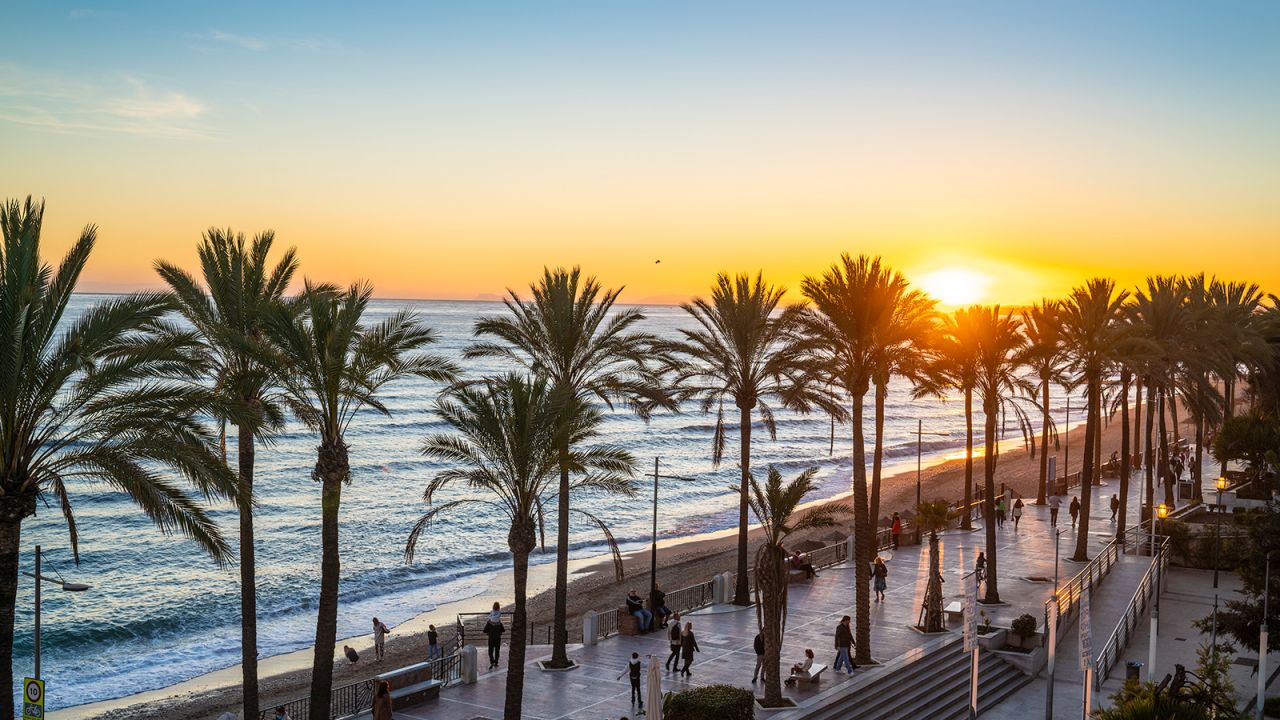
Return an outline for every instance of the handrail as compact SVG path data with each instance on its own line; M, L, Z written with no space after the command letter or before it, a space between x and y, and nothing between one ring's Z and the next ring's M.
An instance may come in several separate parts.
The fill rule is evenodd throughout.
M1059 630L1077 609L1079 601L1084 592L1089 592L1102 581L1130 545L1134 545L1133 536L1140 535L1141 525L1125 531L1125 540L1114 539L1101 549L1088 564L1056 589L1053 596L1044 602L1044 627L1048 627L1051 603L1057 603L1057 626ZM1061 638L1061 632L1056 637Z
M1156 556L1140 582L1121 619L1095 660L1095 684L1099 686L1108 679L1110 672L1118 662L1120 655L1129 644L1132 632L1136 629L1141 616L1145 614L1154 597L1159 576L1167 569L1170 543L1168 536L1162 536L1157 539ZM1135 544L1139 547L1149 546L1149 541L1145 539Z

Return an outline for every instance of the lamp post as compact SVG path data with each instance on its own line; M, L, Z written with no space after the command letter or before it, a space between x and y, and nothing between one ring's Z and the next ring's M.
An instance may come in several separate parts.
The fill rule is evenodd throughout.
M34 620L34 679L41 679L41 624L42 582L48 582L59 585L63 591L80 592L88 590L89 586L84 584L67 582L60 577L54 578L43 576L41 570L42 553L41 548L38 544L35 548L35 573L25 572L23 574L35 579L34 600L35 607Z
M922 502L921 491L922 467L922 438L923 434L922 425L922 420L918 419L917 424L917 466L916 489L916 498L915 511L916 515L915 530L916 543L918 546L921 542L921 528L918 516L920 506ZM930 432L929 435L949 437L949 433L935 432Z
M659 475L659 457L655 456L653 476L653 503L651 549L651 572L650 597L652 597L657 585L656 580L657 558L656 536L657 532L659 478L672 480L687 481L693 481L697 479L671 475Z
M1217 653L1217 620L1219 580L1220 534L1221 517L1224 511L1222 504L1222 494L1226 487L1227 481L1225 477L1219 476L1215 482L1217 493L1215 528L1215 541L1213 565L1214 569L1213 587L1214 591L1214 604L1212 622L1211 649L1216 659Z
M1158 631L1161 571L1156 553L1156 528L1157 518L1163 520L1168 514L1169 510L1167 504L1161 503L1155 510L1151 519L1151 553L1155 578L1155 588L1150 623L1148 682L1155 682L1155 668L1157 656L1157 635Z
M1059 541L1062 530L1054 529L1055 541L1054 588L1051 607L1052 611L1047 621L1048 645L1046 699L1046 720L1052 720L1055 676L1058 615L1059 552Z
M1269 609L1269 580L1270 574L1271 552L1266 553L1266 562L1264 574L1263 601L1263 614L1260 626L1257 690L1255 713L1256 720L1263 720L1267 679L1266 661L1268 652L1268 625L1267 620Z
M1069 481L1067 481L1069 474L1069 437L1070 429L1069 425L1070 409L1070 396L1068 392L1066 400L1065 418L1063 438L1064 456L1064 464L1063 469L1064 485L1069 487Z

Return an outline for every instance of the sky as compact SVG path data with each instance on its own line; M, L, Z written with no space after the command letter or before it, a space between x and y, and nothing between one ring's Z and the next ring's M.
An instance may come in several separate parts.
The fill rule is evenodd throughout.
M212 225L251 233L274 228L278 244L298 247L305 275L329 282L372 281L382 297L483 299L526 286L546 266L579 265L632 302L673 302L706 292L717 272L763 272L796 296L803 276L821 273L843 252L875 254L944 301L1018 304L1063 293L1089 276L1108 275L1127 285L1153 273L1204 272L1280 286L1280 2L860 3L805 2L131 3L11 3L0 26L0 196L45 198L45 254L53 261L88 222L99 226L99 242L80 289L121 292L159 285L151 264L157 257L190 266L200 233Z

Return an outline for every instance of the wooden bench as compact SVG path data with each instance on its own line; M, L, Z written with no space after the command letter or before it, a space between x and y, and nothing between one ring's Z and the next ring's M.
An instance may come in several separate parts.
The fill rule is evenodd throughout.
M793 681L799 688L811 684L816 684L820 682L821 674L829 667L824 664L815 664L810 667L807 676L792 674L789 679Z
M376 687L377 681L386 681L390 685L393 710L399 710L438 698L440 689L444 683L432 677L432 662L422 662L378 675L374 678Z
M806 582L810 580L805 571L797 568L790 568L788 572L788 583L801 582Z
M960 601L954 601L944 608L944 613L946 617L948 626L953 622L963 622L963 609Z

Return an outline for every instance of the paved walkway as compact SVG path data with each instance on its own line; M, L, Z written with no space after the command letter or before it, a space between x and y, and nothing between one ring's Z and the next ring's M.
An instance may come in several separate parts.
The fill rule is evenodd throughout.
M657 633L636 637L612 637L594 646L571 646L571 654L581 665L570 672L542 672L532 663L550 654L547 646L531 646L525 684L524 717L533 719L634 717L627 679L618 680L632 651L665 660L668 651L665 635ZM998 532L1001 598L1007 605L984 608L994 625L1005 626L1022 612L1043 618L1043 605L1052 592L1052 583L1030 581L1029 576L1054 576L1054 540L1048 526L1049 509L1028 504L1017 532L1010 520ZM755 609L717 606L688 614L702 651L695 659L689 680L663 673L663 691L723 682L749 688L754 661L752 640L756 632ZM814 649L818 662L832 664L833 631L842 615L853 615L853 568L846 565L827 569L812 583L791 585L782 665L800 660L806 647ZM871 604L873 654L879 663L889 661L922 646L925 638L913 630L923 597L928 560L927 544L902 548L888 559L890 574L886 602ZM470 720L501 717L506 675L505 668L482 674L476 684L446 688L439 699L395 714L409 720ZM980 527L974 532L953 531L943 534L941 546L947 603L962 596L960 580L986 542ZM1118 483L1112 481L1094 490L1090 554L1110 541L1115 531L1107 504ZM828 669L818 689L785 691L797 704L812 703L814 696L850 679ZM1138 557L1115 568L1118 575L1103 587L1133 587L1143 570ZM1074 547L1074 534L1063 533L1060 553L1066 558ZM1064 580L1082 567L1063 561L1060 574ZM1071 528L1064 502L1059 525L1064 531ZM861 668L855 675L877 671ZM1095 617L1105 609L1095 605ZM1100 616L1096 627L1105 627ZM781 719L790 713L775 713Z

